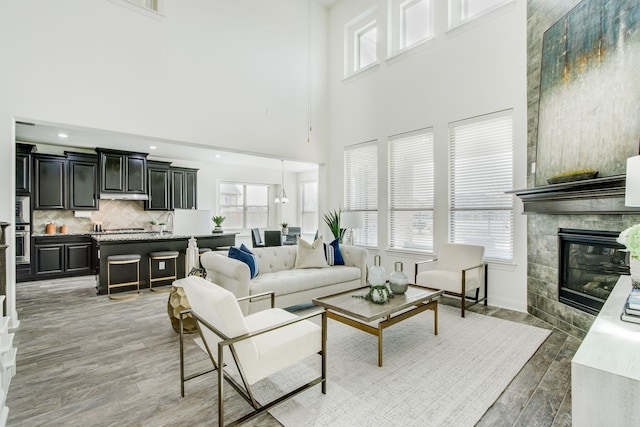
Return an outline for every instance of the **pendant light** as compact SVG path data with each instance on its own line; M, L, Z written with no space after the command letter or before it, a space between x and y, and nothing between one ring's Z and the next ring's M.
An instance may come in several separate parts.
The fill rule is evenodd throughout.
M279 195L277 195L274 201L276 203L280 203L284 204L289 202L284 186L284 160L281 160L282 164L281 188L281 191Z

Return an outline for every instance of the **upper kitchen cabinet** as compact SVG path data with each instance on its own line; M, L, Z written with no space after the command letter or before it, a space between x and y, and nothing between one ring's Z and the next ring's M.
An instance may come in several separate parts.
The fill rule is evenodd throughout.
M159 162L150 160L147 164L148 199L145 203L145 210L162 210L164 211L171 210L171 176L170 163L166 162Z
M147 154L143 153L134 153L121 151L101 149L97 149L99 156L99 162L101 182L100 186L101 198L121 198L125 197L131 199L146 200L147 187L146 183L147 175Z
M73 210L98 210L99 206L98 166L98 159L97 155L79 153L65 152L68 160L68 178L69 192L68 209Z
M34 202L34 209L39 209L43 210L66 209L67 185L66 186L67 173L66 175L67 162L66 157L61 156L33 154Z
M172 202L174 209L197 209L197 169L181 168L171 168L172 180Z
M35 149L35 145L18 143L16 145L16 194L21 195L29 194L31 191L31 165L32 153Z

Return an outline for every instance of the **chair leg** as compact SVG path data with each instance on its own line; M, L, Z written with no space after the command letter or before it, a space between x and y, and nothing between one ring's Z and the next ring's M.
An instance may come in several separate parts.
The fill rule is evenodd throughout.
M462 284L461 307L461 317L464 318L465 316L466 296L466 275L464 270L462 273Z
M487 306L488 302L488 292L487 294L488 288L487 282L488 274L488 266L486 263L484 266L484 305Z

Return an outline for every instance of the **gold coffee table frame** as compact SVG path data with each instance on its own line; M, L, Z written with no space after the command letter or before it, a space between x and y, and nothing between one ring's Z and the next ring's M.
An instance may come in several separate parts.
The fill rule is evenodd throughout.
M365 287L319 298L312 299L313 303L326 309L328 317L337 321L378 337L378 366L382 368L383 358L383 330L393 325L427 310L432 310L434 314L434 335L438 335L438 299L443 294L443 290L434 290L410 284L405 294L396 295L385 304L377 304L354 296L366 295L369 288ZM369 324L378 321L377 327Z

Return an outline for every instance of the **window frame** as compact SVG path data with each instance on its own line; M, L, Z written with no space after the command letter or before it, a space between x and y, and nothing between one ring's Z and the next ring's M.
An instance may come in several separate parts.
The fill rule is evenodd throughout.
M456 243L481 244L485 247L485 258L493 261L504 262L514 262L514 229L515 203L512 195L505 192L513 190L514 182L515 141L514 136L514 109L507 109L449 123L449 242ZM476 233L468 232L469 225L464 225L462 220L456 221L456 217L464 213L485 218L477 221L478 226L472 228ZM469 153L480 152L487 155L493 151L510 160L502 164L497 161L489 162ZM499 231L492 234L491 229L501 230L491 225L498 224L501 228L506 225L500 222L500 213L506 213L508 233L503 234ZM458 175L455 166L458 159L467 164L462 169L466 173ZM467 134L476 133L471 137L462 135L458 138L455 131L464 127ZM457 155L459 144L470 144L461 148L467 151L461 155ZM474 183L464 186L456 186L457 181ZM482 139L492 141L493 147L484 142L478 143ZM497 144L509 145L509 150L505 150ZM464 239L459 238L458 229L465 235ZM473 192L475 187L482 188L482 192ZM475 130L469 131L469 127L479 125ZM500 122L507 118L505 128ZM474 223L472 219L467 219L467 224ZM456 222L460 222L462 226L456 228ZM477 172L472 172L475 165ZM478 200L482 200L482 204L478 204ZM494 133L488 133L491 128Z
M510 4L515 3L515 0L497 0L496 4L487 7L483 10L473 15L468 15L468 0L449 0L448 15L448 29L451 30L461 26L469 22L472 22L496 11Z
M165 16L164 14L165 8L164 4L165 0L143 0L139 1L133 0L108 0L111 2L143 15L159 21L163 20Z
M380 37L377 14L377 8L374 7L364 12L344 25L344 79L375 67L379 64L380 57L379 46ZM361 50L359 40L362 35L374 28L376 29L376 36L374 52L375 54L375 60L371 63L364 66L360 66L360 56Z
M378 188L379 176L379 167L378 163L379 155L377 140L366 142L344 147L344 211L359 212L362 222L362 228L353 230L354 244L359 246L377 248L378 244L378 230L379 192ZM365 195L365 200L359 198L353 198L351 194ZM351 176L350 172L356 172L356 168L358 173L356 176ZM357 158L359 163L351 164Z
M435 37L434 26L434 4L433 0L388 0L388 46L389 58L396 56L419 47L431 40ZM426 2L428 13L426 20L428 28L424 37L407 46L406 39L407 28L406 23L406 9L420 2Z
M314 233L317 231L319 222L318 195L318 180L307 180L300 182L300 225L302 234L310 233ZM316 189L315 190L315 205L316 209L311 211L305 211L305 203L306 195L305 186L311 184L315 184ZM315 220L312 229L306 228L305 219L305 214L315 214Z
M219 210L221 215L225 215L224 208L241 208L242 214L242 225L240 228L234 227L226 227L232 229L240 229L263 228L269 227L269 221L271 210L271 203L269 203L272 192L272 185L268 184L221 180L218 184L218 190L219 194L218 199ZM223 204L222 196L223 194L221 187L223 185L239 185L243 187L242 200L242 205L227 205ZM266 194L266 205L251 205L247 204L247 186L260 187L264 187ZM248 224L248 213L251 208L266 208L266 224L262 225Z
M388 209L388 228L389 248L405 252L433 253L434 243L434 217L435 195L435 136L433 127L429 127L388 137L388 194L389 198ZM405 213L426 214L424 226L427 230L426 241L423 247L414 243L414 234L412 230L411 246L400 246L395 244L396 236L399 231L394 231L395 218ZM421 194L425 195L423 203L416 203L417 199L403 189L411 187L410 183L417 183L416 175L412 174L403 181L401 175L410 167L421 166L427 170L417 170L419 177L425 178L426 182L414 187ZM401 161L394 163L398 157L409 148L413 154L411 160L422 159L425 163L420 163L409 161L409 165ZM418 145L424 144L425 151L421 153L416 151ZM403 227L402 221L400 217L398 227ZM415 226L415 215L412 219L412 225ZM402 144L409 147L397 147ZM399 189L397 193L394 187ZM400 175L396 175L397 171Z

